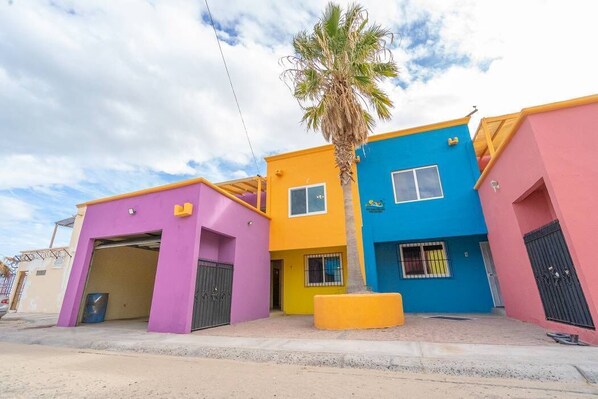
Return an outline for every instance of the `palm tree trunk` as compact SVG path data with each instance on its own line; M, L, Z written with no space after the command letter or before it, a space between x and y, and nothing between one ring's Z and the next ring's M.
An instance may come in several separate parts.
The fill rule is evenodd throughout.
M357 249L357 241L355 223L355 218L353 205L352 188L352 180L350 179L347 181L342 183L342 189L344 202L345 220L345 224L347 255L347 293L365 292L366 288L361 273L361 271L358 250Z

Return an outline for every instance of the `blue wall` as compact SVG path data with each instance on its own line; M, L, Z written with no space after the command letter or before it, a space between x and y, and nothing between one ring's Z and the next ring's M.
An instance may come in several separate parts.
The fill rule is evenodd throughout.
M371 228L371 239L375 242L410 240L422 238L483 234L487 232L477 191L473 188L479 176L474 150L467 126L459 126L372 142L357 151L361 160L357 165L360 198L362 207L363 225ZM443 191L445 198L395 204L391 174L394 171L437 164ZM370 199L383 201L386 209L380 213L370 213L365 210L365 204ZM459 143L454 146L447 146L448 137L459 137Z
M467 258L462 266L457 253L453 262L457 272L473 270L474 276L445 279L429 279L401 281L398 273L397 242L439 240L443 237L453 237L483 235L487 232L477 191L473 188L480 174L467 124L371 142L356 151L361 160L357 165L357 169L363 224L363 241L367 284L376 292L398 291L407 296L405 309L409 311L474 311L488 311L491 299L483 263L481 257ZM395 204L391 172L430 165L437 165L443 192L444 198ZM476 292L480 295L478 304L472 304L466 309L454 301L446 302L447 309L432 309L430 304L438 299L428 294L439 288L448 296L450 292L467 291ZM366 205L369 200L384 201L383 212L368 212ZM448 138L458 137L459 143L453 146L448 146ZM391 267L395 275L384 264L390 265L390 258L396 265ZM479 253L479 238L472 252ZM424 294L414 295L420 289ZM452 241L457 247L460 241Z
M449 261L449 266L451 277L441 278L404 279L399 261L398 248L398 243L375 243L376 266L379 283L378 292L401 292L405 312L447 312L451 313L468 312L488 312L492 309L493 305L479 243L486 240L486 236L482 235L475 236L442 238L438 241L444 241Z

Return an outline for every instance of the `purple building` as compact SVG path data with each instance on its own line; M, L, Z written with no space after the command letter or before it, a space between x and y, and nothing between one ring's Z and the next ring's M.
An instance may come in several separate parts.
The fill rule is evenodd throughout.
M133 319L148 320L148 331L179 333L188 333L196 329L268 317L270 294L270 259L268 250L269 218L260 209L260 201L254 206L238 198L243 194L261 192L261 182L254 184L250 178L241 184L215 186L202 178L97 200L84 204L86 211L68 284L58 322L59 326L75 326L83 321L88 294L108 293L106 320Z

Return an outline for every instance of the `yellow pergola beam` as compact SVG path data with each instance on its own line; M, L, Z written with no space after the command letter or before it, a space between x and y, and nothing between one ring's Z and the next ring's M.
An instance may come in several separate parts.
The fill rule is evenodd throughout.
M489 131L486 120L484 117L481 122L487 145L487 147L489 151L491 157L494 157L496 151L494 147L494 145L492 141L492 137Z
M241 195L245 193L245 191L234 185L227 185L225 186L219 186L223 189L227 191L237 195Z
M262 179L259 177L257 177L257 209L260 210L261 210L261 201L262 183Z

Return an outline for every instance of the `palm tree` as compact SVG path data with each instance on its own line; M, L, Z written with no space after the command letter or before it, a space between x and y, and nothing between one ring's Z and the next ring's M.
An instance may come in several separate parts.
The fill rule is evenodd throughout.
M305 31L298 33L293 40L294 55L283 58L283 62L288 68L283 73L283 78L293 86L293 93L304 111L302 122L311 130L320 130L325 140L333 144L336 165L339 171L344 201L348 269L347 288L348 293L366 291L360 272L352 197L353 167L355 159L355 148L367 142L368 136L374 126L374 119L368 110L373 110L380 119L389 119L392 102L378 84L384 79L398 76L398 71L388 47L394 38L390 31L376 24L370 24L366 10L358 5L351 5L344 11L337 4L329 3L321 18L310 33Z

